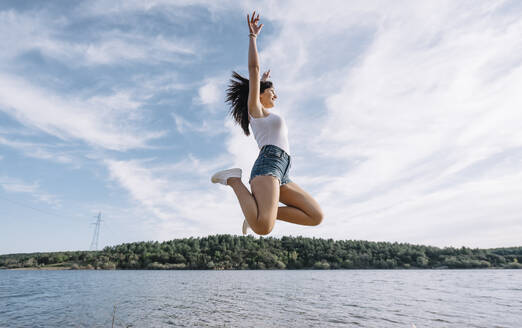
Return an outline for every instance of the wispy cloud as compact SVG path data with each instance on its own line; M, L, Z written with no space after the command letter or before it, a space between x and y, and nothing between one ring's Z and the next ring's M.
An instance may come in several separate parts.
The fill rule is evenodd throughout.
M136 112L137 104L124 97L118 96L105 98L97 97L89 100L99 106L90 106L88 100L61 97L21 79L0 73L0 109L25 125L33 127L62 139L76 138L94 146L117 150L125 150L130 148L145 147L148 140L160 137L165 133L161 131L157 132L140 131L139 127L133 126L132 117L139 114ZM127 107L111 107L114 102Z
M104 34L104 39L94 44L85 44L75 45L74 47L78 53L84 56L86 63L95 65L104 64L112 64L127 63L130 61L163 62L175 62L183 59L180 55L196 56L201 54L201 51L193 45L189 45L186 41L180 40L167 40L163 35L158 35L152 38L149 36L140 36L114 31L116 32Z
M0 145L4 145L15 149L22 152L26 156L41 159L53 161L61 163L72 163L73 159L67 152L56 149L56 145L41 144L37 143L29 142L17 141L9 140L0 136Z
M217 3L215 1L207 0L185 0L173 2L168 0L136 1L136 0L127 1L117 0L109 2L96 0L84 4L79 7L79 13L85 15L92 15L96 16L105 15L127 15L135 13L145 13L157 11L167 14L171 17L185 18L190 15L178 9L194 6L199 6L213 13L226 10L231 8L234 2L228 0Z
M176 128L180 134L184 134L188 132L195 132L209 136L213 136L226 133L226 130L223 126L222 120L218 120L212 121L209 120L197 121L192 122L175 113L172 113L172 116L175 122Z
M129 194L132 200L146 209L152 215L148 220L154 220L158 238L168 239L172 236L183 236L206 235L211 231L215 233L226 233L226 231L239 231L241 220L240 214L233 193L227 191L228 187L212 185L209 179L211 173L219 167L220 163L214 159L210 161L203 161L190 154L187 159L171 165L155 165L148 161L140 160L122 161L110 160L104 161L110 172L111 178L125 189Z
M482 232L491 229L484 212L511 220L520 207L515 200L520 184L518 170L522 157L522 133L518 125L522 118L519 110L522 100L516 87L522 83L521 24L515 13L504 10L501 4L481 4L471 7L456 2L416 3L397 5L339 3L334 11L330 3L296 5L290 1L283 4L296 10L284 10L271 1L262 12L278 29L275 35L264 35L267 44L260 54L261 65L272 69L279 97L275 110L283 113L288 120L291 148L294 152L293 178L319 199L326 214L325 224L315 229L314 234L370 239L405 240L443 245L454 244L479 245ZM506 244L520 242L511 224L500 235ZM444 233L444 229L453 229L461 234L473 229L473 236L461 237ZM245 158L240 146L228 147L239 158ZM242 143L235 134L228 140L233 146ZM324 165L309 166L311 159ZM504 189L492 188L504 184Z
M33 197L40 201L51 205L57 207L61 205L61 200L55 195L49 193L42 190L40 184L37 182L31 182L29 183L17 178L13 178L6 176L0 176L0 186L5 192L12 193L22 193L29 194Z
M158 33L151 35L138 30L130 32L114 28L103 32L85 36L86 41L69 37L65 32L73 23L62 16L58 19L45 12L41 12L37 15L19 13L13 10L0 12L0 23L10 32L0 36L0 40L10 46L2 56L6 58L14 58L30 51L36 51L45 56L58 60L67 65L72 66L113 65L128 65L134 62L153 64L181 62L191 61L203 55L205 50L194 40L185 40L179 37L165 35Z
M64 167L81 163L83 171L73 177L82 183L106 183L107 195L116 189L120 198L99 206L133 227L136 241L143 230L147 238L167 239L183 236L238 232L243 215L231 188L210 184L209 177L218 169L242 167L245 185L259 150L252 134L248 139L227 114L224 94L232 69L247 75L246 13L256 9L265 25L258 40L261 70L270 69L278 97L274 110L286 117L292 158L291 178L319 201L326 215L322 225L310 228L279 222L272 234L416 242L445 246L495 246L519 244L522 227L519 219L522 153L521 100L518 86L522 84L521 6L509 1L467 3L458 1L384 3L380 1L351 2L245 1L118 1L89 1L56 11L46 6L0 11L0 23L7 32L0 35L5 50L0 53L0 109L2 121L0 145L21 151L25 156L58 162ZM20 177L18 189L45 193L46 182L26 182ZM2 152L5 167L18 167ZM8 173L10 177L25 175L21 168ZM173 145L179 150L175 154L164 151ZM43 163L33 160L31 170ZM242 36L236 41L230 40L235 33ZM87 204L97 207L94 199Z

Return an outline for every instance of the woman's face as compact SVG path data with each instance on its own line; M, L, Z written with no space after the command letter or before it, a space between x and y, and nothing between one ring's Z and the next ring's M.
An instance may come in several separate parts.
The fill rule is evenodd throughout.
M274 107L275 101L276 98L277 100L277 96L275 93L275 89L272 87L265 89L263 93L261 94L260 95L260 101L262 105L266 108L270 108Z

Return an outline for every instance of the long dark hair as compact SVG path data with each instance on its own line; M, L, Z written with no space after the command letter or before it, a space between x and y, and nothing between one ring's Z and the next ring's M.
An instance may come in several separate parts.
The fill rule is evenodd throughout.
M235 122L241 126L246 136L250 135L249 127L248 108L249 80L243 77L233 70L232 76L235 80L231 79L226 94L226 102L230 103L230 107L229 115L233 116ZM260 95L266 89L273 87L272 81L260 81Z

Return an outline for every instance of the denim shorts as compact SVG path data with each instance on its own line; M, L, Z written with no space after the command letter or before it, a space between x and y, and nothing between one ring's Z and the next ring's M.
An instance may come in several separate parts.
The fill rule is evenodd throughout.
M289 170L291 166L291 157L284 150L277 146L269 144L262 147L258 156L252 168L250 176L249 184L255 176L262 175L270 175L278 178L280 186L293 181L289 177Z

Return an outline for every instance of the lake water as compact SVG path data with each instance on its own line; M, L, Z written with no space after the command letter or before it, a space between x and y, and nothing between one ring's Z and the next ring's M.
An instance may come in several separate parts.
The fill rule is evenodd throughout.
M522 270L358 270L204 271L18 271L0 270L0 327L112 327L114 305L116 306L114 327L414 327L522 327Z

